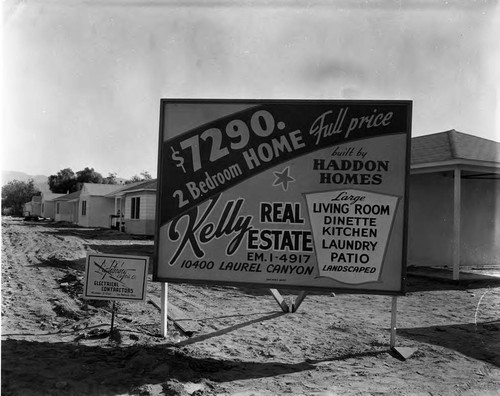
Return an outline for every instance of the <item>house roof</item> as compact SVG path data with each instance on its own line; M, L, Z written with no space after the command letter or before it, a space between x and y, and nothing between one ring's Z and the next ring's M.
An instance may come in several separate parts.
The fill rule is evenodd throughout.
M64 194L60 194L49 192L42 192L41 201L51 201L61 196L66 195Z
M157 188L157 179L153 179L147 181L141 182L137 185L136 186L132 186L124 190L122 190L122 192L126 192L138 190L156 190Z
M141 182L134 183L127 185L123 188L110 194L107 195L109 196L120 196L130 192L144 191L148 190L151 191L156 191L157 187L157 179L151 179L153 180L149 180Z
M35 203L40 203L42 199L41 195L37 195L39 196L33 196L32 198L32 202Z
M78 198L80 196L81 192L81 190L78 190L78 191L68 194L66 194L55 199L53 200L56 201L67 201Z
M132 187L134 187L140 185L145 182L137 182L133 183L125 184L120 184L120 188L105 195L108 197L114 197L121 194L122 192L123 191L128 190Z
M422 136L412 138L411 145L411 165L440 162L455 160L468 160L490 162L500 163L500 143L453 130Z
M110 193L112 193L118 190L122 187L122 185L110 184L85 183L84 182L82 189L82 191L84 187L85 189L89 195L94 196L104 196Z

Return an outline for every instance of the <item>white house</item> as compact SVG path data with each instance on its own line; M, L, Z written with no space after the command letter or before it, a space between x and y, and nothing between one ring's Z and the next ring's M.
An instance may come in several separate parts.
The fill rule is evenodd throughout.
M63 194L58 194L50 192L42 192L41 199L41 211L40 215L45 218L55 219L55 202L54 200L59 197L65 195Z
M23 211L25 215L37 216L35 215L41 216L41 199L42 199L41 195L37 196L33 196L31 201L28 202L23 205Z
M157 180L150 180L129 185L122 189L107 195L115 200L115 213L120 215L120 222L124 231L131 234L142 235L155 235L155 229L156 197L157 184Z
M111 216L115 214L115 202L113 198L106 195L123 188L123 185L104 184L84 183L81 189L78 204L78 219L77 224L86 227L105 227L109 228L111 225Z
M70 194L66 194L54 199L55 205L55 221L65 221L73 223L78 223L78 215L79 199L81 192L80 190Z

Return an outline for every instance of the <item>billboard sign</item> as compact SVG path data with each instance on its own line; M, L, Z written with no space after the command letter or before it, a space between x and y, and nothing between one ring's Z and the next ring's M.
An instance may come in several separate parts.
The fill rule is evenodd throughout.
M411 116L411 101L214 100L162 100L160 115L156 249L154 281L242 284L278 288L326 289L350 292L389 294L403 294L406 259L406 232Z

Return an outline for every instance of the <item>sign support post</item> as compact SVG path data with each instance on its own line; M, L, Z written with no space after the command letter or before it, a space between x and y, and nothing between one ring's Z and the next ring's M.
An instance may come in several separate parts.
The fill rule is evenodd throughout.
M116 308L115 302L113 299L112 310L111 324L110 331L110 335L114 334L113 333L114 327L115 314Z
M397 296L393 296L392 298L391 319L391 324L390 343L390 347L391 349L395 347L396 343L396 326L397 306Z
M162 282L161 285L161 333L162 337L166 338L167 336L167 332L168 316L167 318L168 310L168 283Z
M286 313L290 312L290 309L288 305L277 289L269 289L274 298L278 304L281 308L284 313Z
M404 360L408 359L416 352L417 348L407 347L396 347L396 339L397 319L396 321L397 313L397 295L392 297L391 322L390 347L391 351L392 351L400 358Z
M307 291L301 291L292 304L292 312L296 312L303 301L307 295Z
M303 301L307 295L307 291L302 290L296 298L291 300L291 305L288 305L283 297L277 289L269 289L274 298L284 313L292 313L296 312Z

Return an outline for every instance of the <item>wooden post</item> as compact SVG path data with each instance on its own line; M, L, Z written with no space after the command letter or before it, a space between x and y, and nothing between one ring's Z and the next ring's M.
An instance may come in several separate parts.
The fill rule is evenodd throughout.
M396 320L397 312L397 296L393 296L392 299L391 317L390 342L390 347L391 349L395 347L396 343L396 332L397 318Z
M292 312L296 312L301 304L305 298L307 294L307 292L305 291L301 291L299 295L297 297L292 304Z
M167 312L168 298L168 284L162 281L161 286L161 334L163 338L167 338L167 328L168 320L167 316L168 310Z
M290 312L290 308L286 302L277 289L269 289L271 293L276 301L280 306L283 312L287 313Z
M459 280L460 266L460 255L461 231L460 233L461 225L461 170L457 167L454 171L454 201L453 224L453 280Z

